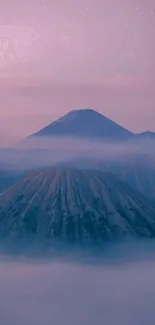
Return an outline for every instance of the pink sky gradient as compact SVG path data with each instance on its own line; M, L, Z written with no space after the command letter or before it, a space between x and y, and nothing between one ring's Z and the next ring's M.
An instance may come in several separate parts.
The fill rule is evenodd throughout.
M5 0L0 5L0 98L1 102L0 115L0 145L23 137L35 131L70 110L81 108L94 108L117 122L134 131L151 130L155 131L155 44L154 40L155 20L155 2L151 0L82 0L59 0L55 1L45 0Z

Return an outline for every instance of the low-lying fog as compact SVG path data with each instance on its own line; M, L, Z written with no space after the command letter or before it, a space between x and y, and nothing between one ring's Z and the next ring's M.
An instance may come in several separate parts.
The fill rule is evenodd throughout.
M13 148L4 149L0 149L0 168L22 170L35 168L52 165L59 164L80 158L81 159L89 159L93 158L106 161L111 160L129 159L136 155L151 155L155 156L155 141L153 140L142 141L136 142L138 141L114 142L106 141L102 142L96 141L81 140L80 138L76 139L66 138L46 138L48 137L40 138L36 138L26 140L17 146Z
M90 263L61 260L32 261L24 259L15 260L1 257L0 266L0 323L3 325L71 325L99 325L103 324L108 325L151 325L155 324L155 310L154 306L155 296L155 258L147 258L141 254L141 258L137 260L130 258L128 262L127 255L123 264L123 258L117 260L117 263L108 260L101 263L96 263L95 259Z

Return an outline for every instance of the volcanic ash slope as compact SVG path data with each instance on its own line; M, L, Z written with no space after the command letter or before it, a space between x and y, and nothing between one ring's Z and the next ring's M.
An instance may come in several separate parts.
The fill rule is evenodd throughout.
M155 236L155 206L154 202L128 186L127 184L121 181L111 174L100 171L63 169L45 169L30 174L7 191L0 195L0 238L11 238L22 237L27 238L30 236L40 240L55 239L73 243L87 243L92 242L100 243L106 240L120 239L128 237L146 237L150 238Z

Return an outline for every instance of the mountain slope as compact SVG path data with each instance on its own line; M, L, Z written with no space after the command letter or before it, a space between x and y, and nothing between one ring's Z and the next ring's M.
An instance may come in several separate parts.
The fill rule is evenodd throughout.
M155 140L155 133L150 131L146 131L141 133L135 134L135 139L140 140Z
M41 241L50 238L55 238L67 242L96 242L100 243L108 239L112 239L126 237L155 237L155 205L153 202L137 192L111 174L95 171L52 169L37 171L31 174L7 191L0 195L0 238L25 237L31 236L37 238Z
M138 159L134 161L134 159L128 162L128 161L116 163L106 164L103 163L102 168L103 171L109 172L115 175L120 179L126 182L131 186L137 190L150 197L155 198L155 166L152 162L151 159L146 161L145 160L140 161L140 157L138 161Z
M128 139L126 139L130 141L128 142L135 144L135 143L140 144L148 143L149 144L153 144L154 141L155 143L155 133L151 131L143 131L145 132L137 133L133 133L133 135Z
M70 112L41 130L38 132L32 135L32 137L40 136L71 136L75 137L94 138L99 139L108 138L113 140L118 139L122 140L130 138L132 135L132 133L126 129L115 123L101 114L91 109L82 109L80 110L75 110Z
M0 193L5 191L5 190L9 188L19 181L21 179L27 174L29 173L26 171L15 171L17 170L12 171L8 170L0 169Z
M138 155L126 157L126 154L122 157L116 157L115 159L99 158L101 159L93 158L77 158L71 159L65 162L61 162L58 167L74 168L78 169L99 170L104 172L108 172L114 175L123 181L127 183L133 188L148 196L148 195L154 199L155 197L155 160L154 155Z

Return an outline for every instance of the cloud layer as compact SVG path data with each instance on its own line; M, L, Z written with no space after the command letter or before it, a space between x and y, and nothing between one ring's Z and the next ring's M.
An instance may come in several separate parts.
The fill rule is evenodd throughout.
M79 325L99 325L104 322L109 325L140 325L153 324L155 319L154 302L155 296L154 273L155 264L153 260L140 261L121 264L105 263L97 266L97 264L80 264L72 262L52 261L35 262L23 260L3 260L1 257L0 268L0 307L1 323L4 325L28 325L43 325L41 324L51 325L51 322L56 325L66 325L70 324Z

